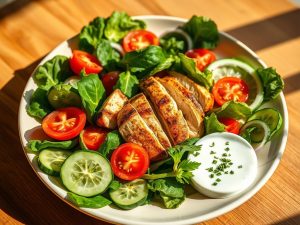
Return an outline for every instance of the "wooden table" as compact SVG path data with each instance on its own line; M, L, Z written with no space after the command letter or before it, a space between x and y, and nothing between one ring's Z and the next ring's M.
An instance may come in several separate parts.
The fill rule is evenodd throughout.
M18 0L14 3L0 10L0 120L1 124L0 133L0 194L0 224L107 224L82 214L65 204L47 189L34 173L26 159L19 141L18 132L18 108L23 89L31 73L41 58L62 41L78 33L83 25L87 24L91 19L97 16L109 16L113 10L123 10L132 15L154 14L175 16L189 18L192 14L203 15L213 18L217 23L220 30L229 32L249 46L269 65L275 67L284 78L286 86L284 93L288 104L290 127L287 147L281 162L274 175L260 191L247 202L231 212L203 224L300 224L300 137L299 113L300 87L300 9L287 0L252 0L244 1L234 0L230 1L214 0L160 0L96 1L80 0L40 1Z

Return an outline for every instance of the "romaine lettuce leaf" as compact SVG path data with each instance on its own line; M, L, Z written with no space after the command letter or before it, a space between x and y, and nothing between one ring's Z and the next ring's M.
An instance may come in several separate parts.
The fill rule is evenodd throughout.
M232 101L228 101L219 108L215 110L214 111L218 118L226 117L227 118L232 118L238 120L240 119L247 120L247 118L251 116L252 112L249 106L245 103Z
M214 133L217 132L225 132L225 125L219 122L217 117L215 113L211 113L210 115L205 117L204 119L205 127L205 133L208 134Z
M73 140L61 141L57 141L39 140L30 140L27 144L26 148L33 152L38 152L44 149L48 148L52 148L68 150L72 149L78 145L78 139L71 139Z
M90 208L101 208L105 206L110 205L112 202L108 199L100 195L98 195L91 197L85 197L75 194L71 192L68 192L67 195L67 199L69 200L77 206L81 207Z
M102 66L108 71L118 70L117 69L118 63L120 60L120 56L119 52L112 47L110 41L104 39L100 39L98 43L95 52L98 59L101 63Z

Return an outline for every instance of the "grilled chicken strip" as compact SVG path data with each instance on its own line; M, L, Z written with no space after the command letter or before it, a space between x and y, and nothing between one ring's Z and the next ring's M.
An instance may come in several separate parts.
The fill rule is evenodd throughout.
M182 112L178 108L176 103L172 97L168 93L164 87L154 77L150 77L141 83L141 88L144 92L150 99L160 120L166 131L170 139L172 144L176 145L184 141L189 138L189 129L186 121L183 116Z
M204 126L203 119L204 113L200 104L195 98L191 91L186 88L174 77L170 76L167 76L163 78L156 78L165 88L177 104L178 107L182 112L186 120L189 127L189 137L199 137L203 135L204 131Z
M139 114L143 119L147 125L154 133L163 147L166 149L172 146L167 136L163 130L161 125L154 112L149 102L144 94L140 93L129 100L132 106L136 109Z
M192 92L195 97L197 100L201 105L204 111L205 112L206 112L212 109L214 104L214 99L212 94L204 87L199 85L190 79L186 76L182 74L172 71L168 72L174 77L185 87Z
M147 125L134 107L130 103L126 103L126 104L119 113L117 119L119 131L126 142L129 142L137 144L143 147L148 153L150 160L153 161L159 160L164 158L168 155L164 148L160 143L158 139L153 132Z
M105 101L102 106L98 113L96 123L98 126L107 128L111 129L115 129L117 126L117 116L119 112L127 101L128 100L126 96L118 89L115 89L109 96Z

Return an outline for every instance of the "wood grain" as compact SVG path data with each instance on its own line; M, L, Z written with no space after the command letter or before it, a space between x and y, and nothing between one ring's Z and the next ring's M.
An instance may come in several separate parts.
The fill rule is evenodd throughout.
M17 124L18 120L18 107L22 92L31 73L41 58L62 41L77 34L83 26L96 16L109 16L113 10L125 10L131 15L153 14L174 16L188 18L193 14L209 16L217 22L220 30L227 31L251 46L267 64L275 67L283 76L286 84L285 95L288 106L290 126L287 146L280 165L272 177L262 189L248 201L233 211L219 217L203 223L208 225L231 224L300 224L300 162L299 151L300 141L299 137L300 129L298 122L300 118L299 108L300 90L300 9L285 0L268 0L264 1L254 0L240 1L206 0L121 0L117 1L107 0L91 0L87 1L79 0L39 1L19 0L0 10L0 89L0 125L0 173L0 224L73 224L108 224L87 216L70 207L61 201L44 186L34 173L26 159L19 141Z

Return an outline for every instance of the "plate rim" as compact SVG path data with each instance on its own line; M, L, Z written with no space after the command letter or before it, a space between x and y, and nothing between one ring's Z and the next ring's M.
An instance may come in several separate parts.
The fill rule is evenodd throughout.
M274 173L278 166L285 150L288 136L289 124L287 105L283 92L281 92L279 96L282 106L283 119L282 138L278 151L266 174L265 173L253 188L245 193L234 201L221 208L202 215L186 219L174 221L160 222L160 224L168 225L181 224L193 224L209 220L220 216L231 211L246 202L258 192L267 182ZM25 105L23 100L25 92L28 89L29 81L37 67L43 63L48 56L66 42L77 37L78 33L76 35L59 43L56 47L49 51L43 58L33 71L26 83L20 100L18 112L18 128L20 143L22 144L22 148L28 162L36 175L49 190L60 199L73 208L83 213L96 219L115 224L119 223L144 225L151 224L158 224L155 222L150 222L131 221L130 219L120 218L113 218L104 214L99 217L81 208L74 205L58 194L42 177L35 169L29 157L24 142L23 144L21 129L20 127L21 111ZM219 30L219 33L243 48L265 68L267 67L266 63L252 50L246 45L244 43L225 32ZM131 17L135 19L147 20L165 20L177 22L185 22L189 19L179 17L160 15L140 15Z

